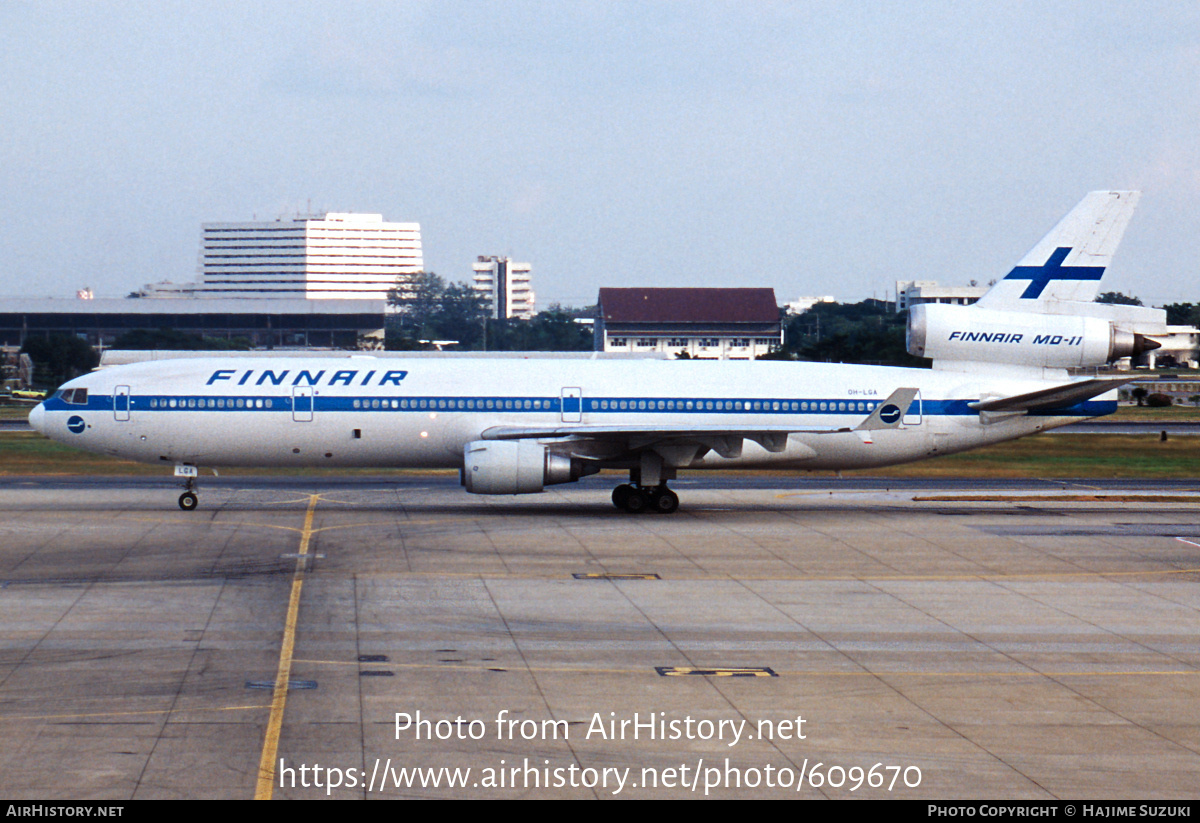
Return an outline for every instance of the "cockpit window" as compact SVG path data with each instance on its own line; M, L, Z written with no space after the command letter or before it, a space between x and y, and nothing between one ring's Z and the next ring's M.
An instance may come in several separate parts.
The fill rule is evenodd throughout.
M70 404L86 405L88 401L88 390L85 388L77 388L64 391L62 398L64 402Z

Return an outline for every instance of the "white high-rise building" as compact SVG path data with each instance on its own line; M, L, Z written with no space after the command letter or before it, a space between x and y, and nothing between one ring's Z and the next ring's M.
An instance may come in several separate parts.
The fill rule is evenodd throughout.
M531 264L514 262L508 257L480 256L473 266L475 291L486 301L487 308L493 319L510 318L531 319L535 313L535 295L531 285Z
M243 297L383 299L409 276L424 269L419 223L386 223L380 214L330 213L267 222L203 224L200 258L201 292L206 297Z

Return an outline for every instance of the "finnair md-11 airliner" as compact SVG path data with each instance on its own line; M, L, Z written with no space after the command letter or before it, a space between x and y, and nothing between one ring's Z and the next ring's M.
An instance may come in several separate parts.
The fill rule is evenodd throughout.
M187 511L198 506L195 482L200 467L365 467L458 468L467 492L484 494L529 494L610 468L628 469L630 479L613 490L613 504L626 511L674 512L680 501L667 484L681 468L851 469L885 466L1001 442L1116 410L1114 389L1127 379L1070 379L1067 369L1097 366L1158 346L1148 335L1165 333L1164 312L1091 303L1138 199L1137 192L1092 192L974 306L920 305L910 309L908 351L933 360L933 370L789 362L422 358L372 355L186 358L104 368L68 382L31 412L31 425L52 439L98 453L173 466L186 485L178 504Z

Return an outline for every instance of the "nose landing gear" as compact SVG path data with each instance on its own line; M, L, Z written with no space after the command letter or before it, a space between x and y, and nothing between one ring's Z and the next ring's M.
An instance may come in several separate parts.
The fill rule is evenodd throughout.
M181 509L185 511L191 511L197 508L198 504L198 496L194 489L194 477L188 477L184 485L185 491L178 497L178 504Z
M191 511L196 509L198 505L198 496L195 490L195 482L198 475L198 469L194 464L176 463L174 474L177 478L182 477L185 481L183 485L184 491L178 498L178 506L185 511Z

